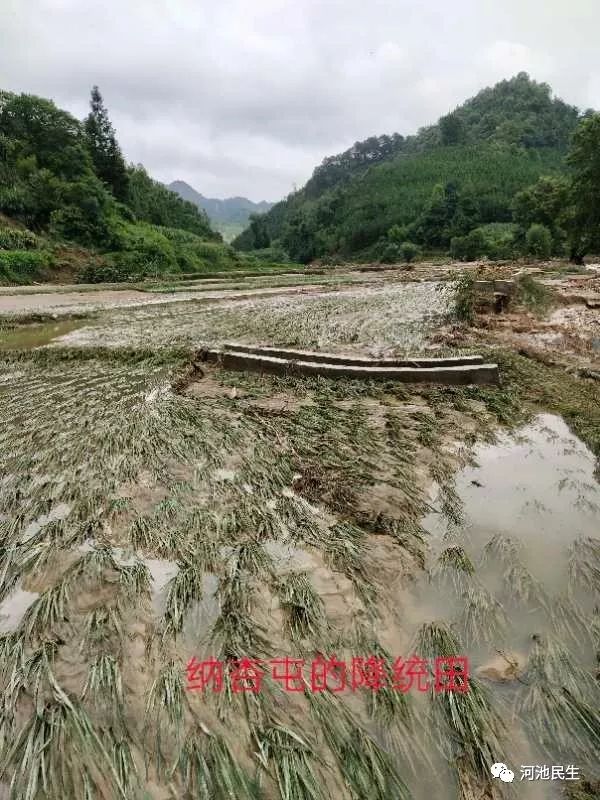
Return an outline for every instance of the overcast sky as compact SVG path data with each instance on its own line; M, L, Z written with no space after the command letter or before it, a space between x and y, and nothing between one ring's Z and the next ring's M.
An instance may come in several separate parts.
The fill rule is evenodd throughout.
M205 195L223 197L239 194L255 199L276 200L304 183L319 161L370 135L397 131L406 135L431 122L483 87L523 70L552 85L557 95L583 108L600 108L600 0L252 0L50 0L0 0L0 88L46 95L81 118L86 112L90 85L99 84L127 160L143 163L154 177L166 182L182 178Z

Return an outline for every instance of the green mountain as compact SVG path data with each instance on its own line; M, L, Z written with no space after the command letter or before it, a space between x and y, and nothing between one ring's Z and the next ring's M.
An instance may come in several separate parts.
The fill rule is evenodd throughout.
M247 226L251 214L262 214L268 212L274 204L266 201L256 203L244 197L233 197L224 199L208 198L204 196L184 181L174 181L167 187L172 191L178 194L181 198L194 204L205 211L210 221L218 231L222 233L226 240L240 233Z
M206 213L151 178L141 166L126 166L99 90L93 87L90 114L83 123L48 100L30 95L0 91L0 282L21 283L51 279L55 273L74 280L117 280L182 271L186 272L226 268L240 260L235 253L223 243L221 235L212 229Z
M448 250L451 240L484 225L511 222L514 196L542 176L563 172L564 156L580 117L578 109L552 96L549 85L532 81L525 72L514 77L484 90L432 125L411 136L385 135L358 142L345 152L325 159L303 188L276 204L259 222L251 225L232 243L240 250L262 249L269 245L283 247L293 259L306 262L319 257L377 257L390 241L410 240L427 250Z

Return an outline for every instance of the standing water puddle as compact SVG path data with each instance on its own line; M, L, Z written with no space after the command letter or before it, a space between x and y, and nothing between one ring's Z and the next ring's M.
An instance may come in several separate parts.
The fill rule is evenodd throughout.
M564 697L563 686L586 705L597 721L600 715L600 685L595 678L600 640L600 487L594 477L595 457L559 417L543 414L512 436L502 435L495 446L479 446L473 455L477 466L468 466L457 475L456 490L463 506L461 520L450 521L440 514L432 513L422 522L432 537L428 574L402 598L408 633L414 634L425 622L440 621L448 624L461 643L461 655L468 656L471 673L489 693L494 707L508 727L509 752L497 753L496 759L512 767L519 796L536 799L562 797L565 781L521 781L521 765L575 765L588 777L598 778L598 753L582 738L576 746L570 723L536 715L527 701L541 673L556 691L557 698ZM447 787L439 789L439 797L450 797ZM542 663L545 673L533 670Z
M457 477L456 489L464 505L465 522L460 532L477 556L492 536L498 534L518 540L524 548L522 556L531 570L552 589L563 591L566 587L564 581L569 547L578 536L600 536L600 487L594 477L595 458L585 445L573 435L561 418L544 414L513 436L503 435L496 445L479 447L474 454L478 466L464 469ZM452 529L440 515L429 515L424 522L425 528L431 532L438 547L442 549L453 534Z
M80 320L64 320L54 322L26 325L18 325L14 329L0 333L0 352L12 350L29 350L46 345L58 338L68 334L82 327L84 323Z

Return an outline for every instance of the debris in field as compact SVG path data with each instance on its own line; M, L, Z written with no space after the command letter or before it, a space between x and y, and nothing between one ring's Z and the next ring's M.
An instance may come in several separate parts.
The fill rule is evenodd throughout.
M497 682L507 682L518 680L525 670L527 659L524 655L511 652L502 652L486 663L479 666L475 669L475 673L478 677Z

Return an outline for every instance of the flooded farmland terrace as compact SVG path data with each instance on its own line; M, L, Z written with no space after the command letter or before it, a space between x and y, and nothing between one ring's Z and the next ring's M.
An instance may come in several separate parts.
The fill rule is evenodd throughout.
M31 787L28 748L39 725L49 726L45 756L48 769L67 759L75 793L91 785L92 796L163 799L208 784L211 797L221 797L217 776L228 775L236 798L285 798L279 776L286 773L299 798L496 798L515 789L490 778L490 758L512 765L520 794L533 800L561 796L566 784L520 783L520 764L575 764L587 780L598 780L597 668L600 559L598 486L594 473L596 455L531 392L542 380L525 359L501 361L502 386L448 388L252 375L209 367L178 388L188 360L168 351L227 339L377 354L421 352L434 345L435 333L448 317L450 298L434 282L346 289L292 297L248 298L209 304L190 302L105 310L70 330L40 329L0 354L1 681L5 689L0 717L7 777L15 777L15 799ZM366 688L338 693L289 692L268 672L258 693L189 691L186 667L191 658L268 660L289 655L310 664L321 653L350 664L354 657L407 658L416 653L426 658L458 654L469 658L471 692L458 695ZM106 752L106 779L100 779L92 756L72 735L69 722L88 725ZM573 385L591 406L597 397L595 385L569 379L562 389L572 404L578 401Z
M309 294L223 301L209 305L192 301L184 304L160 304L133 309L105 312L98 321L92 321L82 329L62 338L57 344L81 346L140 346L190 345L234 339L248 343L284 344L320 348L324 346L366 348L378 353L390 350L419 352L426 345L428 333L434 330L446 316L451 291L440 283L430 282L355 289L347 287L340 291L325 291Z

